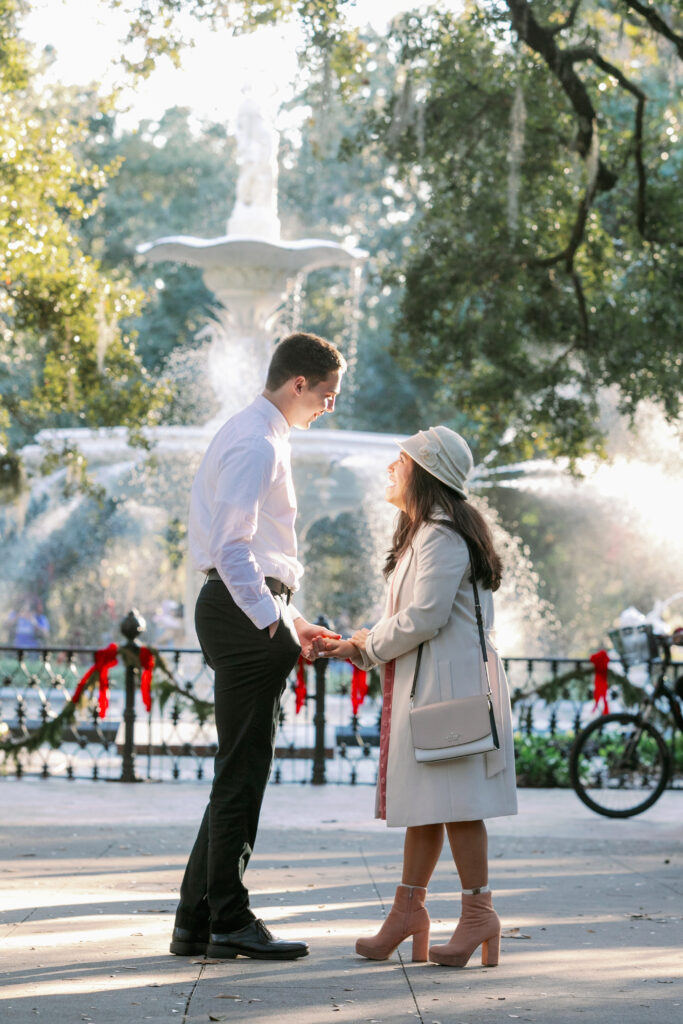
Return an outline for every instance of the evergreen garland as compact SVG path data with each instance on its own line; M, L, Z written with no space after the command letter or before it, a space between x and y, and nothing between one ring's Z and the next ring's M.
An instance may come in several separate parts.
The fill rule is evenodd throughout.
M22 753L32 754L45 744L56 750L62 743L65 731L74 724L77 705L70 697L58 714L45 720L38 729L31 732L25 729L24 734L17 738L0 739L0 754L5 760L12 757L16 763ZM176 679L174 674L159 651L152 647L146 647L154 657L154 675L159 669L164 678L152 681L152 692L158 699L161 710L173 695L190 703L200 725L206 724L213 714L213 703L196 697L188 686L184 687ZM139 648L122 645L116 652L126 668L131 667L141 671ZM78 703L81 707L99 681L97 675L93 675L91 683L87 686ZM8 734L9 730L6 723L0 723L0 736Z

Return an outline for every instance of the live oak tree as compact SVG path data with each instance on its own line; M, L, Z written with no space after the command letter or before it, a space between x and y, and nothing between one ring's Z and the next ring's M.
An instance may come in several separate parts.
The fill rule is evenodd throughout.
M346 28L344 2L303 0L153 0L110 0L132 17L127 62L146 72L161 52L177 58L184 40L178 15L187 13L239 32L292 14L303 20L309 42L303 61L319 70L321 121L327 104L357 114L365 101L369 118L353 139L346 137L337 181L372 159L392 170L378 178L394 218L392 231L373 252L381 330L395 321L393 359L383 340L377 352L375 379L400 381L405 401L418 390L437 399L440 418L478 433L482 446L510 459L537 450L574 456L601 442L597 397L611 385L626 412L650 397L674 417L679 410L681 154L678 97L682 15L671 5L622 0L494 0L470 2L461 16L435 12L401 18L384 44L383 60L392 66L393 80L377 88L377 59L360 32ZM0 59L8 109L3 183L19 205L0 229L4 246L2 410L15 444L28 439L39 424L100 423L138 424L159 418L165 393L153 384L121 322L132 324L139 308L133 291L109 269L104 274L88 224L106 223L107 212L95 213L107 176L87 151L84 128L50 98L41 103L32 95L29 60L15 30L21 0L0 0L2 35ZM334 325L336 314L321 287L309 291L322 325ZM151 332L143 339L149 367L158 373L160 360ZM42 252L32 251L30 225L40 222ZM68 158L58 160L45 141L55 137ZM171 290L151 306L163 318ZM7 475L16 467L9 444ZM41 188L37 174L35 167L54 190Z
M128 326L136 332L136 349L150 375L170 381L171 397L163 411L164 423L198 422L218 411L211 404L210 386L199 375L203 352L202 329L214 315L216 297L204 286L201 269L171 262L152 264L136 255L138 244L178 233L210 238L222 234L234 199L237 172L234 143L225 125L198 122L187 108L171 108L156 121L145 120L133 129L120 130L113 114L94 118L86 143L86 154L96 163L114 164L119 169L112 177L96 211L80 231L87 251L99 259L104 269L123 271L146 296L141 308Z
M672 29L662 32L630 4L511 1L469 5L464 15L405 16L392 30L398 83L385 107L373 116L369 128L409 177L418 167L426 198L416 238L396 276L404 291L396 331L396 352L406 363L416 362L452 396L454 406L472 417L485 450L495 446L503 458L526 457L537 451L573 458L602 443L599 396L611 388L621 412L632 414L643 399L652 399L674 420L680 412L681 326L683 322L681 231L683 160L680 144L680 37Z
M18 36L17 22L27 5L20 0L0 0L0 356L0 464L2 485L13 490L20 486L21 466L15 447L31 439L39 427L72 425L93 426L123 425L130 428L132 440L145 444L140 427L157 421L167 392L147 374L135 350L133 339L121 331L119 321L134 314L141 298L121 276L103 272L95 259L85 254L79 240L79 228L91 216L107 180L107 170L77 155L87 128L71 119L70 110L48 94L37 95L33 85L35 69L30 51ZM85 461L75 448L58 446L47 455L47 469L59 463L67 466L67 487L85 483Z
M678 4L633 0L468 0L461 15L435 8L398 19L386 43L396 70L394 89L370 112L366 142L376 142L423 198L413 241L386 279L404 294L396 323L394 353L405 367L417 368L452 404L455 418L467 417L485 449L495 445L504 459L538 452L575 457L601 444L600 395L611 388L621 411L631 415L643 399L653 400L674 420L680 411L681 233L680 61L683 54L683 15ZM294 13L308 29L307 62L315 52L324 54L328 94L348 97L366 85L374 57L365 50L359 33L344 27L345 2L263 1L230 5L212 0L165 0L142 4L130 1L133 39L144 39L148 50L173 45L174 16L182 10L240 31Z

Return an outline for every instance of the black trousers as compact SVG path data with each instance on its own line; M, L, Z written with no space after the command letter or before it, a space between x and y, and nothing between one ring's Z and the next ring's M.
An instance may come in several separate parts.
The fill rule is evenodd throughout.
M218 737L218 748L210 799L182 880L176 925L201 933L234 931L254 919L243 877L255 843L261 805L271 766L281 698L286 680L301 651L286 603L276 596L281 612L280 624L271 640L268 629L258 629L236 604L222 581L207 581L198 595L195 619L197 634L207 663L215 671L215 714Z

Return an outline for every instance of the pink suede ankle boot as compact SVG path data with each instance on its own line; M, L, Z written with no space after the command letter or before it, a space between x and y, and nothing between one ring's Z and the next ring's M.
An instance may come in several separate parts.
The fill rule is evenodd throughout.
M499 918L492 906L492 895L486 886L486 891L463 892L461 915L456 929L448 943L429 947L429 959L436 963L449 966L464 967L478 946L482 945L482 965L487 966L497 966L499 959L501 926Z
M384 960L390 957L401 942L412 935L412 962L427 962L430 920L428 912L425 906L426 888L401 884L397 888L393 905L379 932L372 937L358 940L355 947L358 954L373 960Z

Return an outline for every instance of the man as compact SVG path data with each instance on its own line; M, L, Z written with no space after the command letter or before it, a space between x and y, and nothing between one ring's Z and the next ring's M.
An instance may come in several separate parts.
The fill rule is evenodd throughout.
M313 639L331 633L306 621L289 602L304 570L298 560L295 531L296 501L291 474L289 428L307 429L316 418L334 409L346 363L336 347L313 334L295 333L278 344L270 364L265 390L253 403L225 423L210 444L192 485L189 526L189 548L195 566L208 575L196 605L196 630L206 660L215 673L215 711L219 744L210 799L185 872L171 945L171 953L229 958L239 955L263 959L293 959L308 954L307 943L276 940L250 908L243 876L254 846L262 800L272 761L280 701L286 679L301 653L313 657Z

